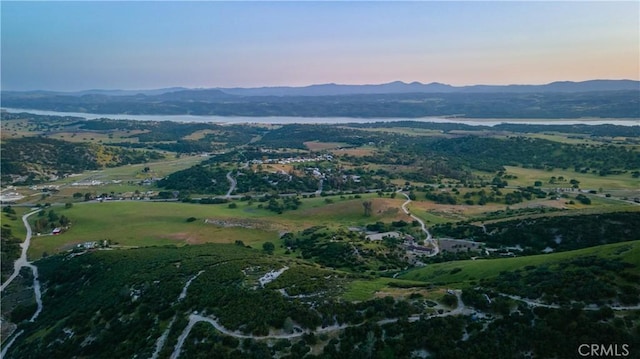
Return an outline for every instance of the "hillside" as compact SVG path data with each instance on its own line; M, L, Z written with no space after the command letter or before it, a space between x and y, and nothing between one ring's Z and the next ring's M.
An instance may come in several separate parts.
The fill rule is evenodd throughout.
M638 94L640 86L638 81L622 80L595 80L582 82L556 82L544 85L475 86L457 87L436 83L427 84L394 82L380 85L346 85L326 84L295 88L284 87L246 89L237 88L225 89L181 89L151 92L147 95L105 91L72 93L30 92L2 92L3 106L12 108L111 114L213 115L222 116L274 116L384 118L416 118L434 116L451 116L471 118L636 118L640 117Z
M410 358L430 356L437 358L570 358L582 342L640 343L638 315L640 294L639 189L639 126L539 125L514 124L489 126L403 121L352 124L238 124L98 119L3 113L3 165L25 166L44 185L3 184L2 199L13 203L3 208L1 338L4 358L110 358L114 357L179 358ZM65 177L49 168L64 169L78 175ZM161 158L145 161L145 155L163 153ZM28 240L23 258L17 245ZM40 173L61 176L53 181ZM12 272L12 261L23 269Z
M31 184L46 181L55 178L89 170L93 170L130 164L142 163L163 158L160 153L149 151L131 150L97 144L75 143L47 138L14 138L12 139L3 139L1 147L2 153L1 171L4 181L12 182L17 180L22 183Z
M406 297L375 299L357 303L340 300L341 294L357 276L322 268L302 261L264 255L258 251L235 245L199 245L201 246L143 248L125 251L103 251L55 256L38 261L44 294L44 310L35 323L23 322L18 327L24 331L6 358L75 356L103 358L140 356L147 357L168 357L176 351L187 358L194 354L253 358L276 355L295 358L311 351L328 359L367 353L367 341L375 343L376 352L394 353L402 358L417 350L427 350L441 357L466 356L482 338L494 338L486 353L512 352L514 341L520 343L519 350L531 350L538 356L565 356L581 340L602 340L602 333L627 343L638 339L636 331L613 326L614 316L605 311L529 308L491 293L495 306L484 306L473 296L474 290L462 290L464 302L456 304L461 313L486 312L485 329L469 316L448 316L427 308L435 303L424 299L425 287L417 282L387 280L389 286L411 288ZM630 276L638 276L637 252L640 245L638 241L564 253L549 258L546 265L558 265L558 275L570 273L579 260L591 258L610 263L624 263ZM539 263L533 257L518 259L476 261L474 272L479 274L483 265L490 266L494 277L506 269L517 272ZM544 347L524 333L531 332L541 333L539 340L552 340L554 333L564 330L564 323L552 319L572 315L581 325L562 336L568 345L560 347ZM22 307L13 309L12 320L28 317L30 309ZM618 269L600 266L600 276L623 275ZM505 307L519 306L519 313L503 312ZM465 308L474 303L478 307L474 310ZM498 336L510 328L518 330ZM630 290L613 285L614 290ZM446 294L437 301L448 301ZM570 266L561 267L563 263L575 263ZM632 290L638 291L636 280ZM432 272L441 270L434 266Z

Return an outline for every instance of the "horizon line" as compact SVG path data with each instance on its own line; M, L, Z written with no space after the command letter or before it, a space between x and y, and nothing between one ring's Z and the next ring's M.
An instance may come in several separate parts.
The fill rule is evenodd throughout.
M236 89L259 89L282 88L306 88L316 86L379 86L400 83L398 84L409 85L415 84L420 85L441 85L456 88L483 86L508 87L513 86L542 86L559 83L580 83L596 81L623 81L640 82L640 79L620 78L622 79L602 78L584 80L559 80L542 83L519 83L499 84L481 83L461 85L454 85L439 81L425 82L415 81L407 82L400 80L378 83L361 83L357 84L349 83L338 83L334 82L316 83L305 85L268 85L246 86L227 86L205 87L188 87L179 85L144 88L133 88L129 89L121 88L88 88L76 90L62 90L40 89L17 90L0 88L0 92L44 92L71 93L97 91L124 91L128 92L139 91L148 91L172 89L193 90L213 90Z

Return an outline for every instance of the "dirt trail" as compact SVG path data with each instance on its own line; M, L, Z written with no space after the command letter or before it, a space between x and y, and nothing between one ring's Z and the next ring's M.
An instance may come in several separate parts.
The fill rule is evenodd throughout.
M22 221L27 231L25 241L19 245L22 249L21 256L14 262L14 271L10 277L0 286L0 292L4 291L7 286L19 275L21 268L26 267L31 269L33 276L33 282L34 294L37 305L37 309L29 321L34 322L41 312L43 308L41 290L37 267L27 260L27 252L29 248L32 235L32 230L28 222L28 218L32 215L40 211L41 210L35 210L22 216ZM0 353L0 357L5 357L5 354L12 345L17 337L21 335L24 331L20 331L14 334L2 349Z
M433 256L437 255L440 251L438 243L432 236L428 230L423 220L412 214L410 212L407 207L408 204L412 202L412 201L406 193L400 192L405 196L407 200L403 203L402 208L405 214L409 215L413 219L420 223L422 231L427 235L426 241L429 242L434 249L432 253L427 256Z

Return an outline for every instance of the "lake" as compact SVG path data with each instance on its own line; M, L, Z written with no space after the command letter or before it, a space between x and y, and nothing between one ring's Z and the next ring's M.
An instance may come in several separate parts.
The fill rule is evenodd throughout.
M82 117L89 120L103 118L123 120L158 121L191 122L206 122L226 124L256 123L265 124L291 124L296 123L309 124L320 123L324 124L390 122L399 121L412 121L442 123L458 123L477 126L477 125L494 126L503 123L531 124L546 125L571 125L575 124L598 125L606 124L626 126L640 126L640 119L608 119L596 118L574 119L486 119L464 118L428 117L418 118L362 118L340 117L287 117L283 116L265 117L231 116L205 116L183 115L140 115L118 114L99 114L72 112L63 112L26 109L4 108L2 110L11 113L27 112L38 115Z

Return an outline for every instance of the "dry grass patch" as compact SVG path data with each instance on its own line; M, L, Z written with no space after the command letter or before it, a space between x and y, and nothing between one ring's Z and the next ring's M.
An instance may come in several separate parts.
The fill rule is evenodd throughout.
M90 142L101 142L105 144L116 142L138 143L139 139L134 136L150 131L144 130L134 130L130 131L108 131L103 132L83 131L70 131L58 132L46 135L49 138L79 143Z
M319 151L338 148L347 145L344 143L330 142L308 141L303 143L309 150L314 151Z
M225 227L212 225L207 228L198 229L185 232L178 232L166 234L161 236L162 239L174 240L178 243L184 243L194 245L196 244L211 243L232 244L239 240L248 245L254 246L258 243L269 240L273 242L277 241L279 237L277 232L272 232L264 230L253 229L237 227Z
M442 288L438 288L430 289L415 287L411 288L399 288L385 287L375 292L373 296L376 298L384 298L390 296L397 300L404 300L408 299L410 295L415 294L420 294L424 299L435 300L439 300L445 293L446 295L446 290Z
M349 148L345 149L338 149L331 151L332 154L336 156L344 155L348 155L356 157L360 157L369 156L373 154L374 154L375 150L374 148Z
M334 224L351 225L361 225L378 221L384 221L411 220L401 209L401 206L404 201L401 199L377 198L368 199L373 202L372 207L372 214L369 218L364 216L364 208L362 204L365 199L342 201L336 199L334 203L314 208L298 210L299 216L308 221L312 221L313 225L323 224L330 225Z
M294 171L293 165L289 164L268 164L266 165L262 165L263 170L265 170L269 172L280 172L289 173L292 171L296 172L298 171ZM257 167L256 165L256 169L257 171Z
M205 138L206 135L211 134L219 134L220 132L221 131L210 129L205 129L203 130L199 130L192 133L188 135L183 137L183 139L188 140L199 140Z

